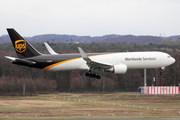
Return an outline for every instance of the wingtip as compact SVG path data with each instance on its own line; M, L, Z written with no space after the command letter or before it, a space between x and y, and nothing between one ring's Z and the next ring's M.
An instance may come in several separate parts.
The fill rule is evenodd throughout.
M6 28L6 30L14 30L14 28Z

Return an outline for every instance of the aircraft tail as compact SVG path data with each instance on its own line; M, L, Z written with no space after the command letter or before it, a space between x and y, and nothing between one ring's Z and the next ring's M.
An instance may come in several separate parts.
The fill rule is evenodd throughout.
M17 54L18 58L26 58L40 55L42 53L40 53L27 41L17 32L12 28L7 28L7 30L13 44L15 50Z

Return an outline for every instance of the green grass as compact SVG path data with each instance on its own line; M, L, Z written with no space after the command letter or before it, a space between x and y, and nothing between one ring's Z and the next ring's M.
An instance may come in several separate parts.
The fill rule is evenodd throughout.
M77 119L110 118L168 118L180 118L180 113L179 115L180 107L180 95L139 95L138 93L126 92L110 93L105 94L97 93L96 94L92 93L85 93L81 94L73 93L65 93L53 94L33 96L6 96L0 97L0 119Z

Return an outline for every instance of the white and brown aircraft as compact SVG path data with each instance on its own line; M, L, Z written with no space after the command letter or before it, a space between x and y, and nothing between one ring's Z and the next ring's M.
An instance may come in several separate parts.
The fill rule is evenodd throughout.
M11 60L13 64L21 65L30 67L39 68L45 70L59 71L72 70L83 70L87 71L85 75L94 78L100 79L100 77L99 73L102 72L111 72L115 74L124 74L129 69L142 69L157 68L161 68L161 70L160 74L163 74L165 67L170 65L174 63L175 59L168 54L167 53L155 51L151 52L129 52L107 53L88 53L86 54L79 46L78 48L80 53L66 54L59 54L54 51L46 42L45 45L48 50L50 54L42 54L39 52L27 41L13 29L12 28L8 28L7 30L8 32L18 57L16 59L15 57L5 56L7 58Z

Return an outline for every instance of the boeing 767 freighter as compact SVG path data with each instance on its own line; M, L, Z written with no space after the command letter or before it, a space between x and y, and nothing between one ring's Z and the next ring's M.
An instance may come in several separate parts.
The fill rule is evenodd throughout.
M130 52L108 53L87 53L87 54L81 49L83 48L78 47L78 49L80 53L70 54L59 54L54 51L46 42L45 45L48 50L50 54L42 54L39 52L27 41L13 29L12 28L8 28L7 30L8 32L12 42L15 50L17 54L18 58L8 56L4 56L7 58L11 60L13 64L21 65L30 67L39 68L45 70L59 71L72 70L83 70L87 71L85 75L90 77L99 79L101 78L99 74L101 72L111 72L115 74L124 74L129 69L141 69L156 68L160 68L161 70L160 74L163 74L165 67L170 65L174 63L175 59L168 54L163 52L153 51L155 52Z

